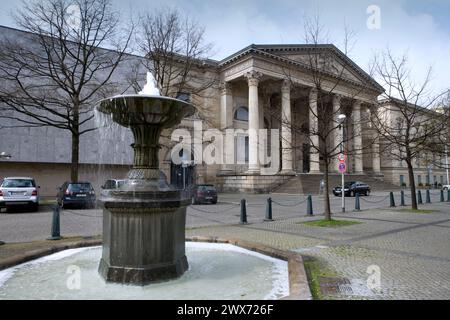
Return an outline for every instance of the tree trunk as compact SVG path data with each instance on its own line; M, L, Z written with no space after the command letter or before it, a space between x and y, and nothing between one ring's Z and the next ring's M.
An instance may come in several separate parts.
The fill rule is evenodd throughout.
M72 141L71 164L71 182L78 182L79 157L79 137L80 139L79 130L79 105L78 101L79 101L77 97L75 97L74 102L73 108L72 131Z
M324 182L325 186L324 187L324 201L325 199L324 208L324 212L325 220L331 220L330 197L329 199L329 177L328 162L326 158L325 160Z
M417 210L418 208L416 196L416 191L414 175L413 167L410 160L408 160L407 163L409 179L410 184L411 198L411 207L413 210Z
M79 160L79 136L78 132L76 133L72 133L72 142L71 163L71 182L78 182L78 178Z

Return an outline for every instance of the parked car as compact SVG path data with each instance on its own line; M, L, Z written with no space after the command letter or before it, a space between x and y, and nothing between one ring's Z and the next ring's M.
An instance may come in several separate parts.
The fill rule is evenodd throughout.
M62 208L66 208L69 206L74 206L86 208L87 207L95 207L96 198L94 188L90 182L65 182L58 190L57 198L57 202Z
M126 180L124 179L109 179L105 181L105 182L101 187L101 195L103 196L107 196L109 192L109 191L120 188L121 186L125 184Z
M368 196L369 195L371 190L369 185L362 182L356 181L351 181L344 184L344 192L345 196L354 196L358 193L359 194ZM341 196L341 190L341 186L336 186L338 187L333 188L333 194L336 196Z
M216 204L218 199L217 190L214 185L208 184L198 184L200 185L196 185L193 187L192 200L192 204L209 203Z
M450 185L444 185L442 186L443 190L450 190Z
M35 185L37 184L34 179L30 177L5 177L1 183L0 188L0 207L6 207L7 209L11 207L21 206L25 206L29 207L32 211L38 211L39 207L39 194L38 190L40 187Z

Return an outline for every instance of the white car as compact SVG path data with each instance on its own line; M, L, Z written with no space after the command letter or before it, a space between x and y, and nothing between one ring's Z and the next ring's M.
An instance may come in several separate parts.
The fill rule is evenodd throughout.
M39 205L39 196L38 192L39 186L37 186L34 179L30 177L5 177L1 183L0 188L0 208L3 207L9 208L14 206L26 206L30 207L32 211L38 211Z
M443 190L450 190L450 185L444 185L442 186Z

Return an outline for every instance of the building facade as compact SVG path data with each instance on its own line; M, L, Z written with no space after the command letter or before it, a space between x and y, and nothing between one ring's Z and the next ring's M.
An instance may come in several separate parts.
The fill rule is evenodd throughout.
M380 141L370 122L371 117L378 107L378 98L383 91L381 86L337 48L332 45L251 45L220 61L208 60L194 69L198 79L212 79L213 83L200 94L180 93L180 98L188 99L199 111L192 117L185 120L177 127L193 134L193 142L200 139L201 150L179 155L186 160L182 163L174 163L172 156L173 148L179 141L172 131L162 132L160 158L161 168L174 186L181 188L194 183L214 183L224 190L234 191L267 192L295 176L310 175L321 176L325 170L325 162L319 151L326 147L335 151L344 140L344 150L347 154L347 173L360 176L371 175L398 185L406 178L404 165L396 164L380 154ZM41 187L41 195L52 197L56 193L56 188L70 178L70 135L54 128L27 128L6 126L8 120L0 119L0 152L11 153L11 160L0 160L0 176L26 175L35 177ZM80 179L93 182L97 190L106 178L124 178L132 162L131 135L128 129L116 129L112 131L96 130L83 135L80 144ZM211 139L206 132L211 129L217 129L222 136L222 161L214 163L196 162L200 152L207 152ZM320 141L316 134L322 125L318 121L317 112L328 112L335 123L337 114L346 114L346 120L342 123L343 131L335 127L326 141ZM127 75L130 65L143 57L131 56L118 69L114 76L118 94L128 92L130 86L121 82ZM280 133L277 141L268 141L263 147L258 136L260 129L274 129ZM327 169L333 174L337 174L339 162L335 152ZM2 27L0 31L13 37L22 37L26 34L18 30ZM440 183L444 170L439 170L429 177L432 182L435 177ZM416 170L425 179L423 163L418 162ZM200 122L202 126L199 136L195 137L195 125ZM279 152L279 162L273 161L276 157L272 150ZM226 135L227 130L232 130L231 138ZM268 149L262 156L261 149ZM145 83L145 72L141 82Z

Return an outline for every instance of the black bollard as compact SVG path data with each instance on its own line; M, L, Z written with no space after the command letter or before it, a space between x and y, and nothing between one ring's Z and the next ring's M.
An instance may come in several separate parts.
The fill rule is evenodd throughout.
M391 193L390 191L390 207L396 207L395 202L394 196L392 191Z
M60 214L59 207L60 206L56 205L52 207L53 211L52 223L51 236L46 240L59 240L61 239L60 232Z
M431 203L431 200L430 191L428 188L426 191L426 203Z
M417 199L418 197L417 202L418 204L422 204L423 203L422 199L422 195L420 190L418 190Z
M442 189L440 191L440 202L444 202L444 193Z
M313 214L312 197L311 195L308 195L307 200L307 215L308 215L312 216Z
M355 198L355 211L360 211L360 198L359 193L356 193Z
M241 199L241 207L240 220L240 224L247 224L247 220L246 205L246 201L245 199Z
M264 221L273 221L272 216L272 199L270 197L267 199L266 208L266 215Z
M405 197L404 192L405 191L401 190L401 204L399 205L404 206L405 206Z

